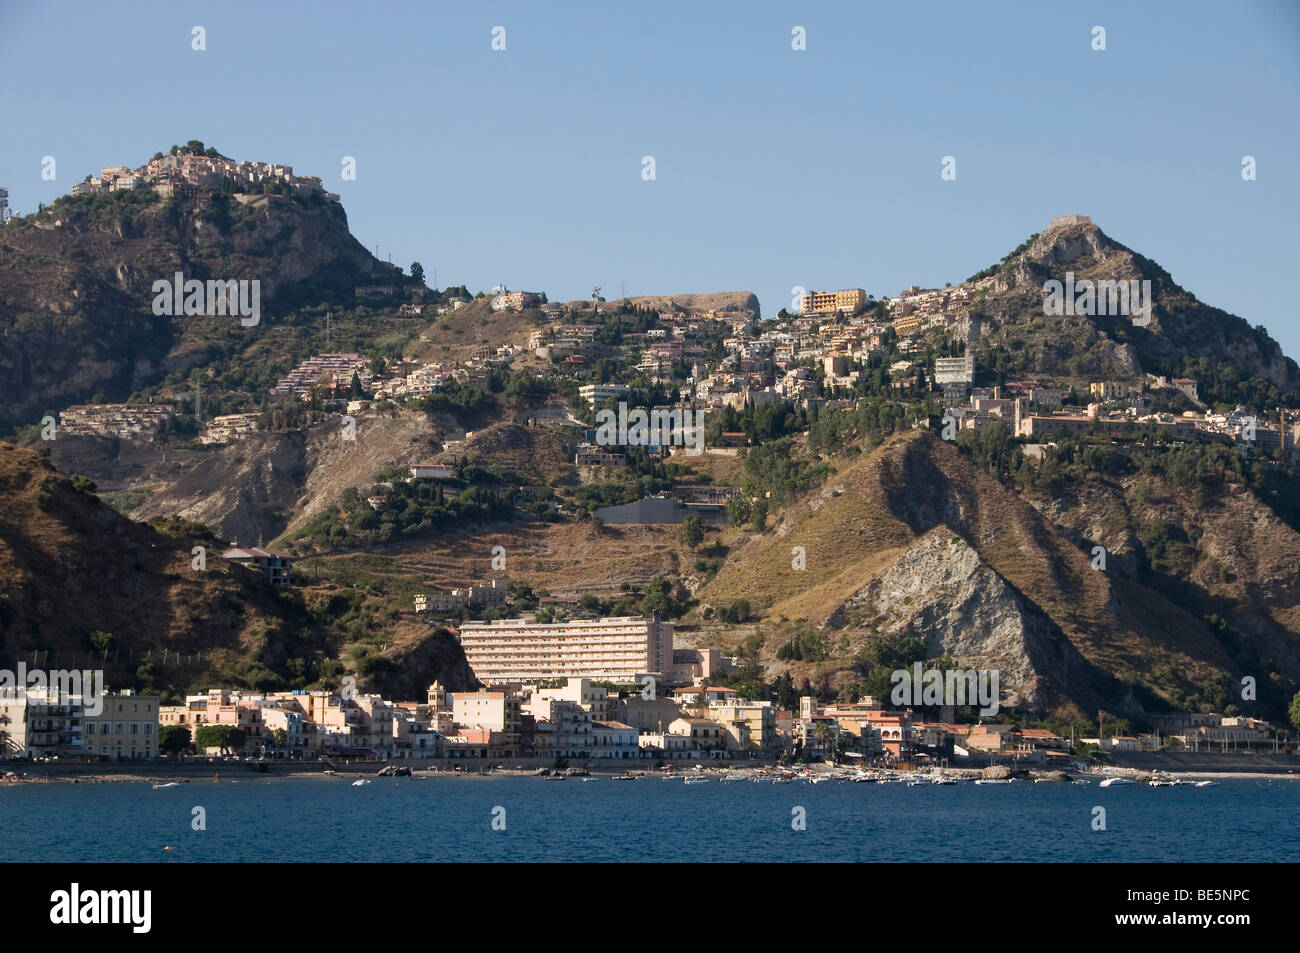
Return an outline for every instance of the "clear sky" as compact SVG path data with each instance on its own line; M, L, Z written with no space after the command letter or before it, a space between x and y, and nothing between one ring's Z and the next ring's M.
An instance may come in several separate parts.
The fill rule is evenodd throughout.
M768 315L790 302L792 288L862 287L876 295L964 280L1061 214L1087 214L1113 238L1156 260L1200 299L1266 326L1290 356L1300 357L1300 321L1292 279L1300 262L1300 2L1012 3L539 2L83 3L0 0L0 178L16 208L29 212L104 165L144 163L153 153L198 138L233 158L281 161L339 191L357 239L404 268L417 259L439 283L545 291L554 300L588 296L595 281L607 296L752 289ZM940 179L943 156L956 157L956 180ZM344 155L356 159L356 181L341 181ZM40 178L44 156L56 157L56 181ZM1245 155L1256 157L1257 180L1242 181ZM192 27L206 30L206 51L192 50ZM1105 27L1105 51L1093 51L1093 27ZM791 49L795 26L805 28L806 50ZM642 179L644 156L655 157L655 180ZM491 48L497 26L504 27L505 51Z

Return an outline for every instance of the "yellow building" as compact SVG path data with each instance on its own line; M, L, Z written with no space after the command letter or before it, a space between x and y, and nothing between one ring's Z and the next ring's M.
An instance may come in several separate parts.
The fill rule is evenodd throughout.
M800 299L800 314L827 313L839 311L853 311L866 302L866 293L861 289L844 289L834 292L812 292L802 295Z
M99 714L83 713L82 747L86 754L92 756L106 756L115 760L151 759L158 754L159 696L134 695L129 689L118 693L105 693Z

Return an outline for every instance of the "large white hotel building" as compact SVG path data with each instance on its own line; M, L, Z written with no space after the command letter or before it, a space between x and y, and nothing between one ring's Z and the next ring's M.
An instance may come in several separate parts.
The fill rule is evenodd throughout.
M475 675L485 684L495 684L566 678L584 678L633 683L643 674L661 676L671 670L673 659L673 624L643 617L619 617L554 623L538 623L529 618L463 623L459 631L460 644Z

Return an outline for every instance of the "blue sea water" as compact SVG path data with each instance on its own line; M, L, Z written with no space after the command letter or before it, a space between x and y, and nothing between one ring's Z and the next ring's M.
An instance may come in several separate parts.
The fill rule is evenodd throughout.
M506 861L726 861L1039 861L1237 861L1292 862L1300 860L1295 818L1300 812L1300 781L1225 780L1210 788L1041 784L922 786L840 783L774 785L713 780L696 786L654 778L625 782L610 780L547 782L540 778L438 777L426 779L378 779L359 787L344 778L196 781L158 790L148 783L70 784L16 784L0 787L0 862ZM207 830L191 829L196 805L204 809ZM791 828L798 806L806 811L806 830ZM1097 806L1105 808L1106 830L1093 830ZM504 808L505 830L492 829L498 808Z

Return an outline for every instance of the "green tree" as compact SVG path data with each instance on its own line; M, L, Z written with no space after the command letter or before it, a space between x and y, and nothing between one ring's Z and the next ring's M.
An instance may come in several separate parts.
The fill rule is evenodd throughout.
M1296 693L1291 702L1289 709L1289 719L1292 726L1300 731L1300 692Z
M423 285L425 281L425 275L423 267L420 262L416 261L411 263L410 268L410 276L413 284Z
M661 576L655 576L647 583L641 603L641 612L646 615L657 613L664 616L670 616L674 614L675 606L671 596L671 584Z
M188 728L180 725L168 725L160 727L158 738L159 751L172 755L176 755L188 749L192 744L191 734Z
M246 730L234 726L226 725L204 725L198 727L195 733L194 742L195 747L201 749L218 748L223 754L242 749L247 738Z
M817 739L819 746L823 752L832 751L832 745L831 744L833 732L828 723L824 721L818 721L814 728L814 734Z
M115 639L112 634L101 630L93 630L90 635L90 642L93 648L102 655L106 654L114 649L115 645Z
M703 533L698 515L691 514L684 519L680 537L681 542L694 550L698 547L703 540Z

